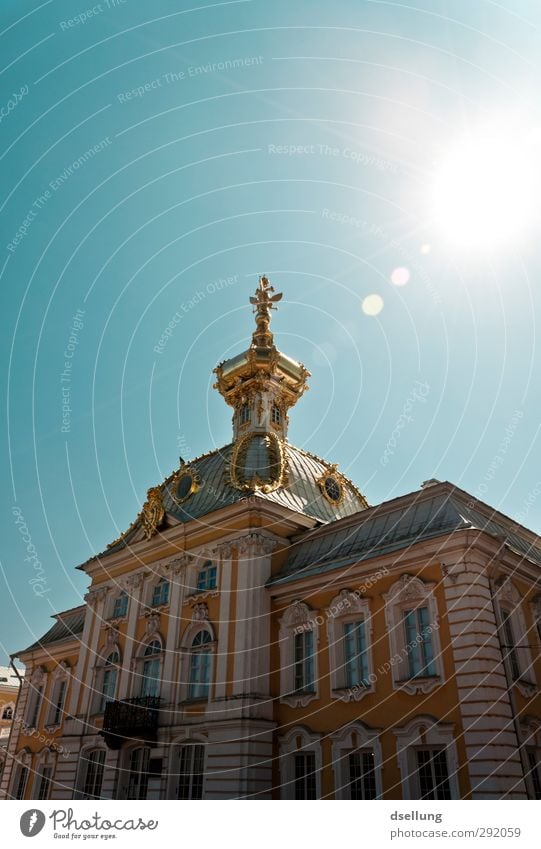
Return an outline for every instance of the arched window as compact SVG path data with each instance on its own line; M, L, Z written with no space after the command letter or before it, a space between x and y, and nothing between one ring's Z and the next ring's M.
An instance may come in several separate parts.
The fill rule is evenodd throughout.
M251 418L251 411L249 405L246 404L241 407L240 414L240 421L241 425L250 422Z
M85 751L80 755L79 764L78 789L76 795L80 799L92 799L101 798L106 755L105 749L94 749Z
M123 592L114 599L113 610L113 618L122 618L126 617L127 613L128 605L128 598L127 593Z
M150 753L150 748L146 747L133 748L129 753L129 757L126 794L126 799L147 799L149 775Z
M210 681L211 665L211 652L212 638L208 631L204 630L197 633L192 642L191 650L188 698L193 699L205 699L208 697Z
M119 653L114 651L106 658L102 673L101 686L100 703L98 712L102 713L105 709L105 706L108 701L114 700L116 689L118 665L120 661Z
M273 424L280 425L281 423L281 411L277 404L273 404L271 414L271 420Z
M160 682L161 654L162 650L159 640L153 640L144 648L141 678L140 695L143 697L155 697L159 696Z
M163 578L154 586L151 604L154 607L167 604L169 601L169 597L170 583L165 579Z
M13 706L11 705L7 705L3 708L2 715L2 719L5 720L12 720L13 718Z

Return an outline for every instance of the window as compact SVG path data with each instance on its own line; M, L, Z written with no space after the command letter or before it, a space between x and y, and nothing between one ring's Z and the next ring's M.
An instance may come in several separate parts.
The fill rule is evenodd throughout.
M192 641L191 651L188 696L189 699L207 699L209 692L211 669L211 651L212 638L208 631L199 631Z
M217 567L213 565L211 561L207 561L197 575L197 591L204 591L216 588L217 580Z
M170 586L169 582L162 578L154 588L153 593L151 605L154 607L167 604L169 600L169 594Z
M314 687L314 658L313 647L314 643L312 630L308 630L295 635L294 640L295 651L294 658L295 665L294 676L294 687L296 692L309 691L313 691Z
M346 681L346 687L351 687L368 684L368 676L369 672L365 630L365 622L361 620L354 622L349 622L344 624L344 649Z
M279 407L275 404L273 404L271 414L271 420L273 424L275 424L279 425L281 422L281 411Z
M101 749L84 752L81 756L80 760L81 766L82 782L79 797L83 799L101 798L101 794L104 770L106 751Z
M128 605L128 597L126 593L122 592L114 601L113 612L113 618L121 618L126 617L127 613Z
M442 800L451 799L446 752L440 749L418 749L416 753L418 774L419 796L418 798L423 799Z
M148 787L149 773L150 749L146 747L141 747L132 750L129 754L129 766L127 792L127 799L146 799Z
M445 723L431 716L418 716L411 720L405 727L396 729L398 762L402 778L404 799L423 799L442 800L459 798L459 793L457 779L458 759L452 724Z
M294 754L295 777L294 796L295 800L308 799L316 799L316 779L315 775L316 771L315 753L310 751Z
M240 421L241 425L244 424L249 423L251 419L251 411L249 406L246 404L241 407L240 414Z
M528 772L530 779L533 792L533 797L538 800L541 799L541 770L536 751L532 749L527 750Z
M511 615L510 611L502 610L502 617L503 649L504 656L508 661L513 680L517 680L521 677L521 673L516 646Z
M376 787L375 764L374 752L369 751L358 751L350 753L347 758L349 798L367 800L377 798Z
M406 610L403 615L404 619L406 648L408 655L409 678L436 675L434 663L434 654L429 619L428 607L424 606L411 610Z
M160 683L161 653L161 645L159 641L155 640L146 646L143 656L141 683L140 695L144 697L157 697L159 694Z
M204 765L204 745L194 744L187 744L179 747L179 765L178 784L176 788L176 799L203 799Z
M286 799L317 799L321 796L320 783L321 761L321 735L310 731L305 725L292 727L288 733L279 739L280 775L280 782L281 798Z
M66 679L59 679L54 683L49 711L48 724L57 726L61 723L67 687L67 683Z
M304 707L311 701L318 697L317 657L318 631L318 611L311 610L304 602L296 601L285 610L280 622L279 638L280 652L280 701L294 707Z
M27 767L23 765L19 765L17 770L15 779L14 796L15 799L20 800L24 799L25 792L28 779L29 771Z
M343 701L357 701L375 690L376 676L371 676L371 651L370 646L372 630L369 600L361 597L359 592L343 589L331 602L326 611L330 674L331 695Z
M390 644L390 657L393 658L392 671L394 687L410 694L421 693L426 694L440 686L443 681L441 658L439 643L439 621L437 601L434 594L435 585L426 583L419 578L405 573L396 581L385 595L385 612L387 628Z
M106 702L114 700L116 690L117 676L117 671L120 658L118 652L114 651L107 657L102 671L101 690L98 706L98 713L104 713Z
M28 705L27 720L27 725L31 728L35 728L37 727L44 689L44 685L35 688L30 684L30 693Z
M3 708L2 715L2 719L5 720L12 720L13 718L13 707L10 705L8 705Z
M44 766L38 774L37 800L45 800L49 798L52 774L52 767Z
M370 728L358 720L348 724L331 735L332 747L332 764L334 772L335 794L337 799L377 799L382 797L381 779L382 761L381 747L378 730Z

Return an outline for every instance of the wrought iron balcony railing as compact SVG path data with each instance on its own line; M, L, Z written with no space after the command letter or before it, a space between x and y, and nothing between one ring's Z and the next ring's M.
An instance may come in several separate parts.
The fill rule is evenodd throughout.
M114 749L119 749L126 740L141 740L147 742L152 742L156 740L159 708L161 700L157 697L142 697L106 702L103 725L101 733L108 747Z

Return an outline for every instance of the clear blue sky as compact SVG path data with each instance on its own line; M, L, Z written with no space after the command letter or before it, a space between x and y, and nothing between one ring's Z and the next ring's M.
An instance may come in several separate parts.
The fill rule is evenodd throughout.
M526 134L540 126L539 3L478 0L387 2L291 0L108 2L4 0L0 14L1 393L9 405L2 418L2 508L0 661L44 632L51 613L78 604L88 581L73 567L104 547L133 521L148 489L177 466L179 452L187 459L230 441L230 412L212 386L212 367L248 342L253 325L248 298L262 272L285 294L273 325L278 345L312 370L311 389L291 414L290 441L338 463L373 504L413 490L426 478L448 479L537 530L541 527L539 443L539 350L535 337L540 307L538 225L511 242L470 251L452 245L432 220L428 200L435 169L454 138L485 121L499 121ZM45 594L36 596L28 544L43 566ZM379 295L385 304L377 316L365 315L361 305L368 295ZM501 160L501 170L512 174L521 157L519 152ZM393 285L390 274L403 266L410 272L406 285ZM159 340L177 312L181 316L164 346Z

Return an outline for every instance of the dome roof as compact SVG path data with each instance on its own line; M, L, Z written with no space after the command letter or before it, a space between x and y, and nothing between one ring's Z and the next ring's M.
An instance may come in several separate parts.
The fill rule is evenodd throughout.
M205 455L180 468L163 486L163 502L166 513L183 522L202 517L231 504L238 502L253 494L323 522L327 522L350 515L369 506L364 497L354 485L337 470L336 466L278 439L272 434L248 434L245 442L234 443Z

